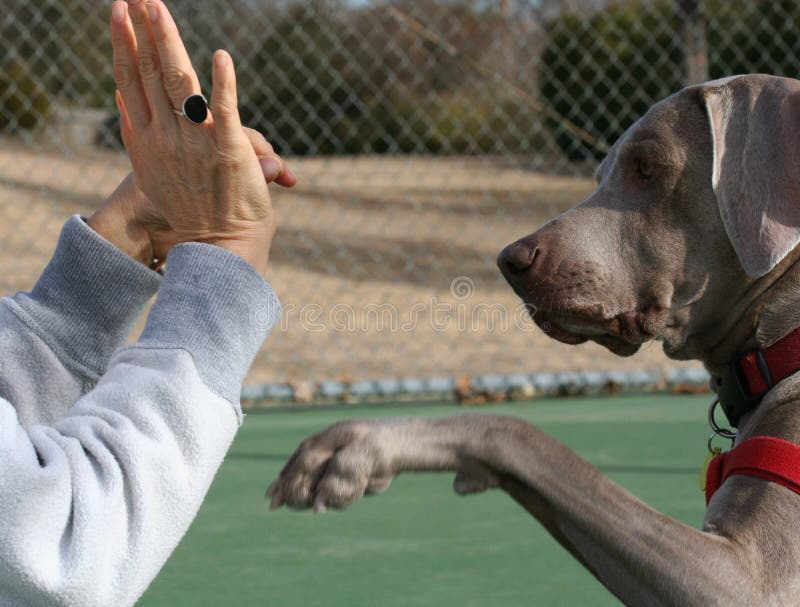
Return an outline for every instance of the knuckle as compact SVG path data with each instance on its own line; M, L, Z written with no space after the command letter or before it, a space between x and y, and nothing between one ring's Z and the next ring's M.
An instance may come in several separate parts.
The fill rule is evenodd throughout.
M181 94L187 94L187 91L191 91L192 80L191 75L178 68L170 68L163 71L163 80L165 89L168 93Z
M133 75L134 71L132 65L126 61L116 61L113 66L113 74L115 82L119 89L127 89L133 84L134 80Z
M232 168L238 166L239 162L239 158L237 154L232 153L222 150L218 150L216 154L216 161L219 166L226 168Z
M138 59L140 72L143 78L151 79L159 76L160 72L160 68L157 56L151 51L144 50L140 51Z
M152 148L162 150L172 148L173 144L172 138L165 128L156 128L152 130L149 143Z
M234 116L237 114L238 110L235 104L226 99L215 100L213 112L216 116L223 118L229 118Z
M134 25L142 25L146 27L147 23L144 10L129 10L129 14L131 21Z
M260 131L247 127L243 127L245 131L254 143L256 143L259 147L262 150L269 154L274 154L274 149L272 145Z

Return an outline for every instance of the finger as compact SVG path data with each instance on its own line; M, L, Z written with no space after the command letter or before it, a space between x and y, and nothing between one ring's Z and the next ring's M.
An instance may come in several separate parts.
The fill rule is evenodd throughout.
M150 119L149 107L143 90L138 68L137 50L136 41L126 2L119 1L112 3L111 34L113 53L113 69L114 77L118 90L121 94L126 108L130 108L128 113L132 128L141 129L149 123Z
M259 157L258 159L266 182L269 183L276 182L281 177L284 170L284 166L282 161L276 154L264 157Z
M173 106L164 88L158 50L154 42L150 24L154 7L156 20L158 16L158 6L149 1L144 3L140 0L128 0L129 12L136 40L139 71L143 89L150 108L151 121L163 126L174 122Z
M260 158L268 156L276 156L273 146L268 142L262 133L255 129L247 127L241 127L247 136L257 156Z
M282 175L284 168L282 160L275 154L272 146L261 133L254 129L246 127L242 127L259 161L266 182L269 183L276 181Z
M127 150L131 143L132 127L130 115L125 105L121 94L118 89L115 94L115 101L120 114L120 132L123 143Z
M282 186L287 187L291 187L295 186L297 182L297 178L292 170L288 165L285 160L281 159L283 163L284 169L280 177L276 179L276 183Z
M232 60L229 54L223 50L219 50L214 53L212 76L213 86L211 102L211 112L213 116L218 147L223 151L230 152L240 145L244 139L238 109L238 101L236 89L236 78Z
M246 127L242 127L250 142L259 160L265 179L268 183L274 182L285 187L291 187L295 185L297 181L295 176L285 161L278 155L274 151L273 147L259 131Z
M151 28L158 53L164 87L173 107L179 108L187 96L201 92L200 83L184 45L176 24L166 5L162 2L157 0L148 0L148 13L153 12L155 18L150 20Z

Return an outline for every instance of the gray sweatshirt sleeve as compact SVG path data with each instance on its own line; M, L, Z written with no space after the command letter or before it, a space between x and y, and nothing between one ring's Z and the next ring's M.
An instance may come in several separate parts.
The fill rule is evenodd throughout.
M149 299L154 295L161 283L161 276L127 256L91 229L77 214L67 222L61 232L54 256L31 292L20 293L0 300L0 396L16 407L20 423L26 427L36 423L49 424L62 417L68 408L84 393L93 387L106 368L113 352L122 346Z
M189 527L242 419L239 401L242 378L281 311L271 287L244 260L220 248L191 242L175 247L169 257L165 278L140 341L113 354L107 369L93 390L83 396L54 425L23 428L13 405L0 400L0 605L131 606L148 586Z

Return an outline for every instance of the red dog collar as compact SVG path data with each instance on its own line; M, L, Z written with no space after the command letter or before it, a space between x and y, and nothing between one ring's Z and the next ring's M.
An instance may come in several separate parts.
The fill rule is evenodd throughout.
M707 505L717 490L729 476L738 475L755 476L781 485L800 494L800 446L774 437L759 436L746 440L731 450L717 456L710 462L707 473L705 491Z
M717 395L724 412L733 427L738 426L740 417L758 405L769 390L782 380L800 370L800 327L767 348L748 352L738 358L724 370L722 374L714 377Z

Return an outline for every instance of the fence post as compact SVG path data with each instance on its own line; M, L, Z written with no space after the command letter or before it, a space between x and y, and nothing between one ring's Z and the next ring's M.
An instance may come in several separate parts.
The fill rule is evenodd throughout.
M680 25L680 31L685 57L685 85L694 84L707 81L709 77L707 45L706 40L706 24L702 9L702 0L677 0L677 9Z

